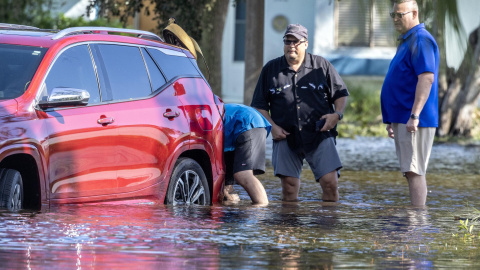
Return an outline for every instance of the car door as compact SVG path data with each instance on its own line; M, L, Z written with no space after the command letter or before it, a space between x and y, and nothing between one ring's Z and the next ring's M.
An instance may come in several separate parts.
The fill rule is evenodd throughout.
M70 47L60 53L51 67L43 83L39 99L46 99L55 88L71 88L87 90L90 95L88 106L48 109L44 113L47 132L48 136L46 141L47 149L49 188L53 199L64 200L74 200L83 197L111 194L117 189L116 160L117 130L108 105L102 105L95 71L89 47L87 44Z
M172 86L167 86L165 79L160 71L145 49L140 47L114 44L96 44L95 49L102 60L102 64L108 79L105 83L110 86L105 89L106 93L102 87L102 96L110 95L113 103L111 107L115 109L115 123L118 130L118 157L117 161L119 168L117 172L118 186L118 192L127 193L131 196L133 192L142 190L140 195L152 194L155 190L146 190L147 187L151 187L160 182L161 193L165 192L169 182L164 180L169 168L173 166L175 153L179 151L189 132L189 125L185 117L182 105Z
M170 53L159 50L155 50L148 48L149 52L165 74L168 80L174 81L173 86L178 96L184 107L190 127L190 143L198 149L202 148L207 151L211 159L212 164L220 173L222 168L223 144L223 130L221 124L219 109L216 105L214 95L210 88L202 77L192 59L188 58L184 53Z

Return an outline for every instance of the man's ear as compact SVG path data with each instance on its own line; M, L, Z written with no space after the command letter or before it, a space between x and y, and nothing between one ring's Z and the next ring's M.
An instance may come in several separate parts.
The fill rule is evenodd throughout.
M418 17L418 11L417 10L413 10L412 12L413 16L413 19L417 19Z

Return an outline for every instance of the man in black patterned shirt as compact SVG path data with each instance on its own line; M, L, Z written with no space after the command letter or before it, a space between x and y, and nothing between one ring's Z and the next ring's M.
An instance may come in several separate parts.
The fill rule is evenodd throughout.
M273 149L272 160L275 175L280 177L282 184L283 201L297 201L300 185L300 176L304 158L308 162L314 174L316 181L320 183L323 191L322 200L327 201L338 201L338 175L342 165L335 146L336 125L343 117L343 113L349 93L345 84L331 63L322 57L307 53L308 43L308 35L307 30L304 26L297 24L290 24L287 28L284 38L284 55L267 63L263 68L256 87L251 105L259 111L272 125ZM319 120L324 121L324 125L317 132L316 127Z

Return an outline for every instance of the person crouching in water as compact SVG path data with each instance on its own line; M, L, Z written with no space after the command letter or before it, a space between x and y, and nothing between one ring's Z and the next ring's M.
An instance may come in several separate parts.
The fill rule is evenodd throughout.
M266 192L262 184L255 176L261 174L265 173L265 150L266 138L270 132L271 128L270 124L256 109L240 104L225 104L224 131L224 154L226 169L226 173L224 193L225 201L232 202L239 200L238 195L232 194L234 181L243 187L251 198L253 204L268 204L268 200Z

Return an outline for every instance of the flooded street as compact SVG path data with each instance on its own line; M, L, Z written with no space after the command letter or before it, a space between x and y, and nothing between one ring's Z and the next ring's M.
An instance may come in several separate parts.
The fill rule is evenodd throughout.
M271 167L261 178L271 203L264 207L252 206L246 193L239 186L235 187L242 200L239 204L226 206L220 205L202 207L166 206L161 203L143 200L111 203L55 206L40 212L29 211L14 213L0 210L0 269L189 269L193 268L218 269L290 269L303 268L326 269L402 269L473 268L480 265L480 252L478 240L480 224L473 228L476 240L464 240L464 232L458 229L459 221L453 217L472 217L472 206L480 210L480 153L480 145L463 146L442 144L434 147L427 177L429 188L427 207L423 209L409 207L408 186L399 172L392 141L386 138L338 139L338 146L344 166L339 186L340 203L325 203L320 200L320 189L309 170L304 170L299 203L282 203L280 181L274 177Z

